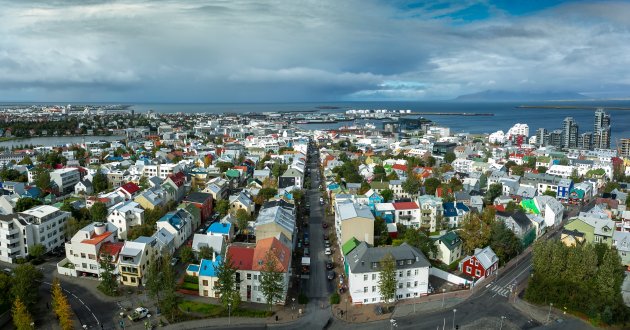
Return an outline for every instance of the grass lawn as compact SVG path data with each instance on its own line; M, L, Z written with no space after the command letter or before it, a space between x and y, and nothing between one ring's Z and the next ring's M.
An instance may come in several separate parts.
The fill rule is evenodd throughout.
M199 289L199 285L194 283L184 282L183 282L180 287L182 289L194 291L198 291Z
M217 317L228 317L228 310L220 305L209 304L192 301L183 300L179 304L179 309L185 312L198 313L210 318ZM240 308L231 310L231 316L252 317L257 317L262 318L271 316L273 313L269 311L265 310L256 310Z

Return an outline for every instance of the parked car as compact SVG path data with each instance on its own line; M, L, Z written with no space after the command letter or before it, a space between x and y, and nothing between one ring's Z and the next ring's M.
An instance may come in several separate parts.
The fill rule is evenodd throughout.
M328 271L327 274L327 276L328 280L332 280L334 279L336 275L334 271L330 270L332 271Z
M304 240L304 246L309 246L309 239L307 236Z
M325 254L327 255L331 255L332 253L332 251L330 247L326 247L328 248L325 248Z
M329 235L328 234L324 234L323 236L324 240L329 240Z
M324 199L320 197L320 205L324 205Z
M180 258L175 257L173 259L172 257L170 264L172 265L170 266L174 266L178 263L179 259Z
M331 261L326 261L326 269L329 269L330 270L334 268L334 263Z
M132 313L128 315L128 318L133 321L136 321L141 319L147 316L148 314L148 309L147 309L143 307L137 307Z
M304 256L306 257L310 256L310 253L309 248L304 248Z
M324 222L323 221L322 226L324 229L328 228L328 224Z

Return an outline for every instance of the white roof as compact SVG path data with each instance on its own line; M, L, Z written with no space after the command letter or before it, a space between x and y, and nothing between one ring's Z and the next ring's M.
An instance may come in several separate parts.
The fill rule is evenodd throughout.
M488 246L482 249L475 249L475 256L485 269L487 269L493 265L494 263L498 262L498 258L490 246Z

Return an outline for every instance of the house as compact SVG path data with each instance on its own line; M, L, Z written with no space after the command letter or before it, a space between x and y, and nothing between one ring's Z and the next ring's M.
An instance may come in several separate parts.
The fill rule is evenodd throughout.
M422 195L418 197L417 201L420 208L420 214L421 228L430 230L428 232L435 232L441 224L439 223L444 214L443 203L441 198L430 195Z
M139 286L146 282L146 277L149 262L157 262L155 258L157 257L159 246L155 237L140 236L135 241L126 241L119 254L118 271L120 275L120 280L123 285L130 286Z
M219 221L221 222L215 222L210 225L207 230L206 234L212 236L219 236L223 238L227 242L232 241L234 234L234 226L229 222L225 222Z
M420 209L416 202L397 202L392 204L395 210L395 223L399 223L408 227L419 228L420 226Z
M414 298L428 294L429 276L430 263L421 251L416 248L404 243L399 246L372 247L365 242L361 242L344 256L344 267L347 272L349 291L353 304L383 303L379 289L379 282L382 260L389 255L395 259L397 287L395 295L396 300Z
M192 248L195 253L199 253L203 247L207 247L211 248L214 253L221 255L223 254L225 241L222 236L201 234L194 234L192 244Z
M74 188L75 190L74 189L75 194L79 195L83 194L84 195L91 195L93 192L93 186L90 180L82 180L77 183Z
M488 246L482 249L476 248L473 255L465 257L459 264L459 270L463 273L479 280L483 279L496 273L498 269L499 262L498 258L490 246Z
M372 189L369 189L365 194L366 198L368 199L367 204L373 212L375 210L375 206L376 204L385 202L384 199L379 193Z
M449 231L441 235L430 237L434 240L434 244L437 248L437 253L433 258L439 260L444 264L449 265L458 260L462 257L462 240L455 231Z
M183 203L195 205L194 206L201 210L201 221L207 221L210 217L212 212L213 206L213 199L212 195L208 193L198 192L193 192L187 195L183 201Z
M158 186L154 188L148 189L143 192L134 199L134 201L141 205L145 210L152 210L158 207L163 207L166 203L166 192Z
M198 270L197 274L199 282L199 295L205 297L220 298L219 292L215 290L216 284L218 280L217 270L220 266L223 258L219 255L213 254L214 258L210 260L206 259L202 259L198 266Z
M169 212L159 219L156 224L158 229L164 228L172 234L175 238L175 249L179 248L191 235L192 231L192 216L185 210L180 208L175 211Z
M180 203L177 208L186 210L190 215L192 220L192 230L194 231L201 226L201 210L196 207L196 206L192 204Z
M297 187L297 189L301 189L303 186L303 181L304 173L293 167L290 167L280 176L278 184L278 188L283 188L291 186Z
M376 205L375 203L374 213L376 217L380 217L381 218L387 223L394 223L395 215L395 209L392 203L377 203Z
M533 200L537 210L538 210L545 220L545 225L551 228L560 225L562 221L564 212L564 207L559 201L552 197L543 195L534 197Z
M564 201L568 201L570 197L570 193L573 188L574 185L572 180L570 179L563 179L558 182L557 189L557 193L556 198Z
M566 230L576 230L584 234L585 238L585 241L592 244L601 243L611 246L612 244L612 238L615 227L614 221L607 218L598 218L590 216L585 216L581 214L577 217L572 217L564 227Z
M358 205L350 201L335 201L334 207L335 211L335 228L338 239L340 245L354 237L369 244L374 244L374 221L375 219L367 205Z
M466 205L462 203L452 202L447 202L442 205L444 212L444 220L448 223L449 227L454 228L459 227L459 226L465 215L469 213L470 209Z
M144 208L143 210L137 202L129 201L122 202L108 209L107 223L108 222L114 225L118 228L118 238L122 240L126 240L129 229L134 226L142 225L144 222Z
M82 228L73 236L69 242L65 243L65 252L66 258L57 264L58 269L60 274L72 276L90 275L99 277L102 270L99 261L101 252L107 252L116 260L123 244L117 242L117 227L109 223L96 222ZM108 251L102 251L102 247L108 243L119 247L104 249Z
M175 236L165 228L159 228L151 237L156 239L158 244L157 249L160 253L168 253L172 255L175 253Z
M562 229L560 239L563 244L569 247L575 247L573 246L583 245L585 241L585 234L577 230L572 230Z
M495 215L495 219L504 223L506 227L512 231L516 236L522 239L534 228L532 221L528 218L526 214L520 211L512 212L507 212L497 211Z
M630 232L625 232L615 231L613 234L613 238L612 245L617 251L621 259L622 263L626 268L626 270L630 270Z
M230 208L230 212L235 213L240 209L244 209L249 215L253 215L255 208L255 204L250 194L245 191L241 191L236 195L231 195L229 198Z
M205 188L203 192L212 194L213 200L227 199L229 193L229 189L228 181L222 178L218 177L211 180L207 183Z
M297 233L295 229L296 224L295 221L295 216L291 211L279 206L273 206L275 207L264 208L260 210L254 226L254 230L256 237L256 241L272 237L276 237L278 234L282 234L292 241L295 245L295 236Z
M117 191L124 199L128 201L131 200L137 196L141 191L140 187L131 181L120 186L117 190Z
M186 193L186 175L182 172L176 172L178 173L171 174L165 179L163 184L168 184L176 190L175 198L177 201L181 201Z

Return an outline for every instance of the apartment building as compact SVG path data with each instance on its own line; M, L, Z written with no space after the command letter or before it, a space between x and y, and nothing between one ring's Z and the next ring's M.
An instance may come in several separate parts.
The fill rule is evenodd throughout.
M150 262L156 262L155 259L159 250L159 246L156 237L151 237L142 236L133 241L126 241L119 255L118 271L120 275L121 284L129 286L139 286L146 281L146 276L147 268Z
M47 252L62 245L65 241L65 230L67 219L71 216L70 212L62 211L55 207L47 205L41 205L19 213L26 223L30 224L34 244L41 244L45 247Z
M114 225L118 228L117 234L119 239L124 240L127 238L127 233L132 226L142 225L144 222L144 209L141 208L139 203L132 201L126 201L115 205L109 209L109 213L106 221Z
M63 195L69 194L74 192L74 187L80 180L80 174L77 168L65 168L56 170L50 173L50 178L51 182L55 184Z
M112 244L113 247L117 247L117 251L120 251L123 243L118 243L116 237L117 227L110 223L95 222L79 230L65 245L65 252L66 258L58 264L59 273L72 276L89 275L99 276L102 271L99 262L102 247ZM115 249L108 249L115 259L117 257Z

